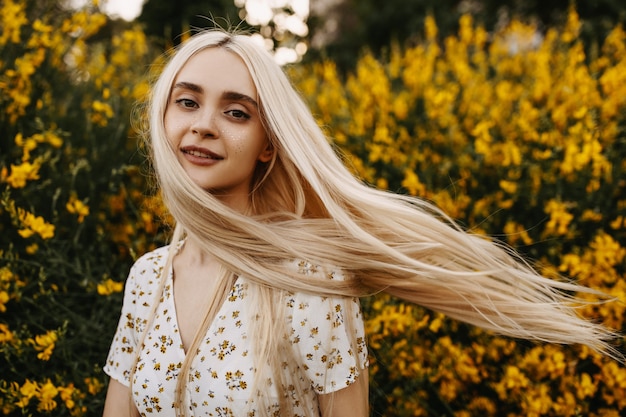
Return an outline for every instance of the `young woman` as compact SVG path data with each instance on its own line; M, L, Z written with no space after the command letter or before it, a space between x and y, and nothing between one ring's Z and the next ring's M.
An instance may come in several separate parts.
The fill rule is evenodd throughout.
M157 177L167 206L177 222L171 244L141 257L132 268L127 282L122 314L104 371L111 377L104 416L156 415L179 416L367 416L367 351L358 297L382 291L505 335L556 343L581 343L618 356L607 343L615 335L603 327L579 318L575 310L583 302L568 295L589 289L541 277L507 248L462 230L436 208L418 199L376 190L358 181L347 170L278 65L247 36L209 30L194 36L175 53L155 84L149 106L149 129L147 136Z

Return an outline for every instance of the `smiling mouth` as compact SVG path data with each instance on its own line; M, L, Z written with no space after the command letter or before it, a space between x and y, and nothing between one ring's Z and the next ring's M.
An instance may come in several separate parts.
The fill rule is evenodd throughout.
M214 153L207 150L200 150L196 148L185 148L181 149L181 151L186 154L196 157L207 159L218 160L220 160L225 159L224 158Z

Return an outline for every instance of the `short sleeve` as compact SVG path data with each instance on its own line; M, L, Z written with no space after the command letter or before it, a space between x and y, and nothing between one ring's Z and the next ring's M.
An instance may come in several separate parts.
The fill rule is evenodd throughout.
M358 298L348 297L324 297L303 293L295 293L288 298L287 307L291 310L287 312L289 336L296 357L300 358L305 375L311 382L312 388L319 394L330 393L346 387L355 382L360 372L368 366L367 349L362 315ZM337 271L327 275L332 279L344 279Z
M144 329L150 310L150 306L154 298L153 293L158 286L158 282L167 252L165 248L160 248L138 259L131 268L125 284L123 303L117 329L112 342L105 365L103 369L106 374L125 385L129 387L131 369L134 364L137 346L140 336L140 332Z

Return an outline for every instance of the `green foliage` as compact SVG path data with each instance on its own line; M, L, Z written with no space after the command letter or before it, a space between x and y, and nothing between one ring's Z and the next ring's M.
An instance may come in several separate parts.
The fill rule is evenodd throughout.
M0 99L0 392L0 411L10 415L37 415L47 412L57 416L95 414L102 404L105 380L101 368L117 321L116 312L120 310L122 284L134 255L153 247L156 234L151 212L143 203L144 178L140 173L140 151L129 126L131 105L148 91L145 74L151 60L142 31L130 29L108 38L94 38L108 19L92 9L70 12L49 1L6 1L0 7L0 83L3 93Z

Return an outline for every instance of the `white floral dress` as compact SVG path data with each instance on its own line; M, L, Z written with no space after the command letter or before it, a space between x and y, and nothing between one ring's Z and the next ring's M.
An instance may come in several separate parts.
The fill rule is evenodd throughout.
M367 351L360 308L357 298L325 297L296 293L285 297L288 336L295 354L302 361L298 366L310 389L305 389L308 400L293 398L294 416L319 416L316 398L317 393L329 393L346 387L356 380L359 370L367 367ZM193 416L255 416L262 415L249 402L254 377L253 340L247 336L250 332L245 318L251 307L245 300L248 286L253 284L242 277L238 277L229 295L217 314L207 333L191 366L185 406ZM178 373L186 355L179 334L173 294L173 277L169 270L154 321L148 331L133 380L133 398L142 416L174 416L174 395ZM110 350L104 370L112 378L127 386L140 338L140 332L144 331L155 293L159 288L159 280L168 255L167 246L142 256L131 269L126 285L121 317ZM281 416L275 388L268 388L274 391L266 394L270 399L265 414ZM302 261L298 266L301 273L310 274L317 267ZM347 313L355 314L350 328L343 322ZM357 349L351 349L351 340L357 340Z

